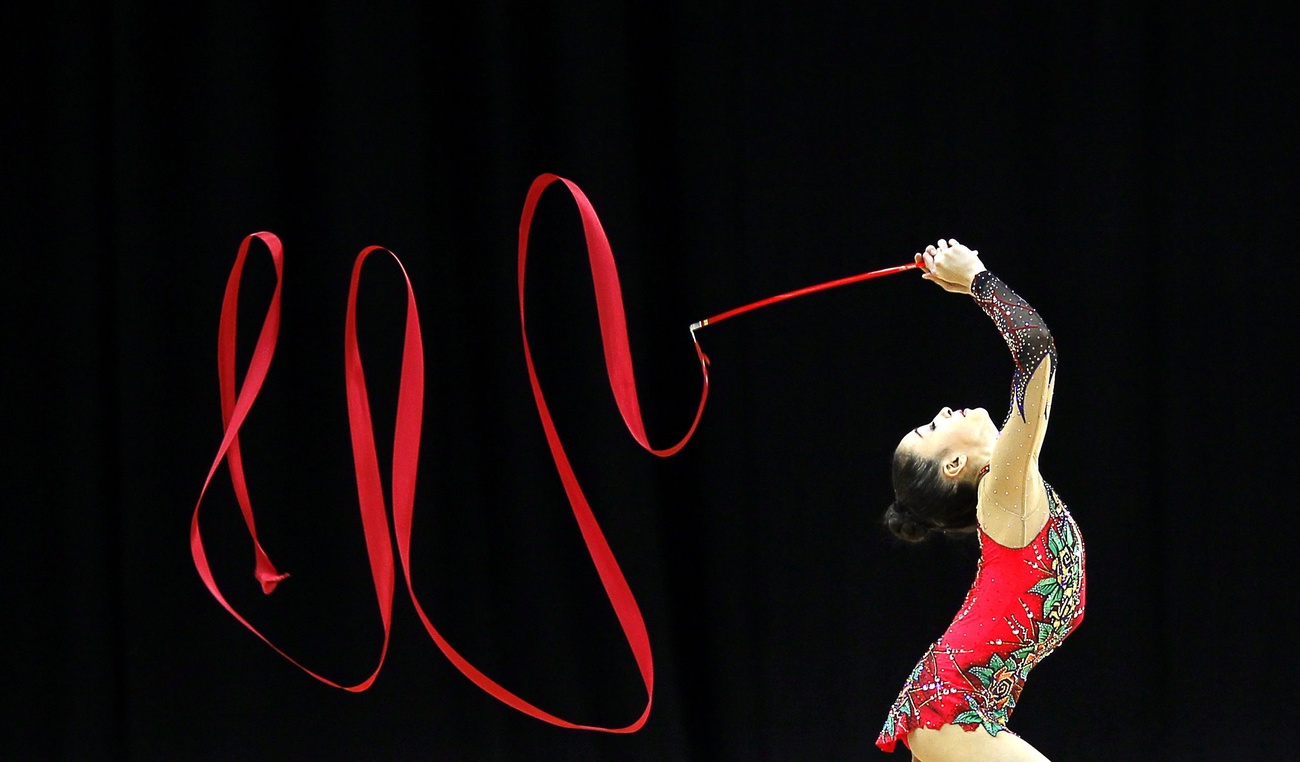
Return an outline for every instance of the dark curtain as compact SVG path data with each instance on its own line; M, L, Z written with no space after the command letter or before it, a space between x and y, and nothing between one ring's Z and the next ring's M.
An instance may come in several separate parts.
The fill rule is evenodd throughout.
M697 436L676 458L658 460L635 445L611 402L577 211L558 189L542 197L528 276L530 340L561 436L645 616L655 656L654 710L645 729L627 737L557 729L505 708L461 677L427 638L400 586L386 666L373 688L359 696L323 686L283 660L217 606L196 575L187 542L197 494L221 437L214 350L223 286L243 235L269 229L285 240L284 316L276 362L243 436L263 545L290 579L264 597L251 577L253 558L224 468L200 515L215 574L233 604L294 657L338 682L357 683L373 670L382 638L357 513L343 386L343 314L353 256L374 243L401 256L419 298L429 377L413 551L415 587L443 634L478 667L533 703L576 722L624 726L645 706L638 674L570 515L529 394L518 324L515 247L523 196L535 175L553 171L581 185L602 217L617 257L650 440L666 446L690 424L700 383L688 323L764 296L897 263L939 237L958 237L1044 314L1060 346L1060 380L1042 468L1084 528L1090 570L1087 621L1031 678L1010 726L1054 760L1277 759L1292 754L1294 535L1293 311L1297 128L1293 22L1253 4L917 4L477 3L458 4L48 3L8 28L5 104L6 327L6 759L846 760L878 757L872 742L908 670L955 612L975 570L976 545L956 539L904 547L881 528L893 444L944 404L1004 410L1012 365L995 330L972 303L904 274L773 306L699 333L713 364L712 397ZM360 334L383 463L392 434L404 293L397 267L376 259L362 278ZM263 249L252 250L240 312L240 363L246 363L275 278Z

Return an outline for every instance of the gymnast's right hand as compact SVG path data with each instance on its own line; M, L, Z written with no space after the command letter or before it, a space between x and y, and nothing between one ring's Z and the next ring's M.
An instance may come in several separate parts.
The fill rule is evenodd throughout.
M959 243L954 239L939 239L937 244L927 246L924 252L915 254L915 264L923 270L922 279L933 281L945 290L954 293L969 294L973 279L980 272L986 270L979 257L979 253Z

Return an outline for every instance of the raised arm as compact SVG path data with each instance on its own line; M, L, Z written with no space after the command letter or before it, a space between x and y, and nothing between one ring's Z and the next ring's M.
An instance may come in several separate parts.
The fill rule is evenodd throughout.
M1009 347L1015 367L1012 380L1010 410L993 449L988 475L980 482L978 518L986 533L1002 545L1026 545L1047 520L1046 495L1037 461L1047 429L1054 386L1057 355L1054 339L1038 312L981 264L976 253L953 241L940 241L940 247L929 247L917 261L927 269L927 277L950 291L969 293L992 320Z
M1012 380L1010 409L993 451L989 473L980 486L980 521L986 532L1002 544L1021 545L1028 543L1046 520L1046 495L1038 465L1038 458L1048 425L1054 387L1057 353L1053 338L1040 314L992 273L985 271L976 276L972 284L972 295L983 311L992 319L1011 351L1015 367Z

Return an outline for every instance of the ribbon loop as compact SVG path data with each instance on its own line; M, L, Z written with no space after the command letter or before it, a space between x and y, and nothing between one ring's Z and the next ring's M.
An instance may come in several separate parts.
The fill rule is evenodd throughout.
M341 685L304 666L275 644L235 610L220 591L209 566L200 531L199 516L203 497L223 459L228 464L233 487L253 543L256 560L255 575L268 595L288 575L277 572L258 540L239 444L239 432L268 374L278 334L283 271L283 248L278 236L262 231L244 238L231 273L223 302L218 341L218 367L224 434L195 506L190 529L191 550L196 568L205 586L228 613L295 666L325 684L352 692L368 690L381 670L389 646L394 582L394 566L388 534L386 513L355 326L355 303L361 268L367 256L379 247L371 247L359 253L354 267L348 306L345 347L346 385L352 445L362 523L384 635L376 667L366 679L354 685ZM423 363L413 289L407 277L408 308L393 462L394 501L412 501L423 394ZM235 341L240 281L249 245L255 238L267 246L275 266L276 285L240 391L235 393Z
M392 462L393 528L409 596L425 629L442 652L468 679L498 700L530 716L561 727L619 733L633 733L647 722L653 700L654 662L641 611L574 473L546 404L527 340L524 289L528 232L538 199L547 186L560 180L570 192L579 206L591 265L608 376L621 416L635 440L648 451L663 458L678 452L692 437L702 416L708 393L707 359L696 341L704 379L699 406L692 424L679 443L659 450L649 445L637 396L621 292L610 246L594 210L578 186L554 175L541 175L530 188L520 223L518 274L520 321L526 366L546 439L583 540L633 655L648 696L640 717L627 726L610 728L574 723L542 710L509 691L474 667L437 631L415 593L410 570L411 540L424 396L424 352L414 291L402 262L389 251L372 245L359 252L352 272L345 327L345 373L348 414L360 512L370 566L384 631L383 645L375 671L363 682L347 687L334 682L301 665L244 619L222 595L210 570L198 525L203 497L223 459L227 463L237 499L254 547L256 577L267 594L287 576L276 569L258 541L239 442L239 431L268 374L279 329L283 252L279 238L265 231L244 239L227 284L218 336L218 365L224 436L195 506L191 527L191 548L196 568L207 589L233 617L296 666L327 685L355 692L367 690L381 670L390 639L395 571L364 370L356 333L356 302L362 268L370 254L383 250L397 261L407 285L407 308ZM245 379L236 394L235 341L240 280L249 246L255 238L267 246L275 266L276 284Z

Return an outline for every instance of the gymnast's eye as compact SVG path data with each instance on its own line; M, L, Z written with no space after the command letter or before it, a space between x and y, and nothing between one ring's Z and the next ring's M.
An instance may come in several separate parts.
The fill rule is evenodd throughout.
M932 431L936 430L936 425L932 420L932 422L928 428Z

